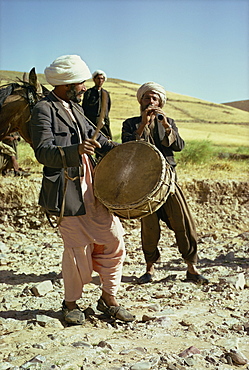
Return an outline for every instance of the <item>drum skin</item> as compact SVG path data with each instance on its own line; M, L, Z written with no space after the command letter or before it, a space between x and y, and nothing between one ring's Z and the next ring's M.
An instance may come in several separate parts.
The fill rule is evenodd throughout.
M126 143L119 145L106 154L105 156L98 164L95 168L94 183L94 192L99 201L107 207L110 212L122 218L128 219L141 218L155 212L166 200L170 190L171 178L171 171L169 166L160 152L155 146L142 141L131 141Z

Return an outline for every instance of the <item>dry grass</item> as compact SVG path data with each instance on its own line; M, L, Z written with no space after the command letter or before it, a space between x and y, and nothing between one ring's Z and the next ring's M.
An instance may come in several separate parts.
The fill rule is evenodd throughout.
M197 179L224 180L230 180L232 179L242 181L249 181L249 161L247 160L221 159L215 158L203 164L182 164L179 162L177 167L177 171L179 179L184 179L188 180ZM24 168L31 168L32 173L41 174L42 172L42 165L38 163L34 156L33 150L28 144L23 141L22 140L18 147L19 160L19 164Z
M193 140L199 141L204 140L209 140L217 152L240 152L244 150L248 153L249 124L249 112L244 111L230 106L217 104L178 94L171 92L167 92L167 103L164 110L168 116L175 119L181 135L187 143ZM112 132L115 141L120 142L122 123L126 118L139 115L139 105L136 98L136 92L139 86L131 82L109 78L104 86L111 94L112 106L110 114ZM225 159L221 160L216 157L209 162L201 165L178 165L178 172L180 177L200 178L221 179L219 178L228 179L233 178L248 181L248 160L238 161ZM21 142L18 151L20 164L24 167L31 167L37 172L41 172L42 167L36 160L32 150L28 144ZM17 77L21 78L24 73L18 72L0 71L0 76L1 84L5 83L11 79L12 81ZM52 86L46 85L45 76L39 73L39 81L51 90ZM94 85L90 79L86 84L88 88Z
M214 162L209 162L201 165L191 164L183 165L179 164L177 167L177 172L179 181L183 180L187 181L191 181L195 179L199 179L220 180L232 180L245 182L249 182L249 174L248 170L249 166L249 161L247 160L238 161L230 160L218 160L218 159Z
M37 203L38 195L38 188L33 182L29 181L29 178L15 177L10 182L10 177L0 177L0 206L4 208L5 207L9 207L16 210L19 206L25 203L31 205Z

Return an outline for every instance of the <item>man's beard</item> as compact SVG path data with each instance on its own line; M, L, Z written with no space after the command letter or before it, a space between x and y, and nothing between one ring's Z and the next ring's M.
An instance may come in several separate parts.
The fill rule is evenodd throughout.
M67 91L67 95L68 99L76 103L80 103L81 99L81 97L82 93L80 91L80 93L76 91L75 85L73 85L71 86L69 91Z

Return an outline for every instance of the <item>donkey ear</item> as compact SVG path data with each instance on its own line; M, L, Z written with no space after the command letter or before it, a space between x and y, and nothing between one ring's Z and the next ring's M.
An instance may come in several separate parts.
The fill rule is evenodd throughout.
M29 73L29 84L35 87L36 89L37 87L37 76L35 71L35 67L33 67Z
M38 80L37 75L35 71L35 67L33 67L29 73L29 84L34 87L36 91L38 94L42 94L42 88Z
M24 82L28 83L29 81L29 76L27 72L24 72L23 75L23 82Z

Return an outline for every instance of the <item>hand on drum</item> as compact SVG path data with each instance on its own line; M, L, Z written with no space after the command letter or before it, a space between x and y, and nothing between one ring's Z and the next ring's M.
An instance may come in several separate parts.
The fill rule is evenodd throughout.
M85 139L80 145L79 143L78 150L80 155L85 154L94 155L95 151L95 148L101 148L101 146L99 142L95 140L91 139Z

